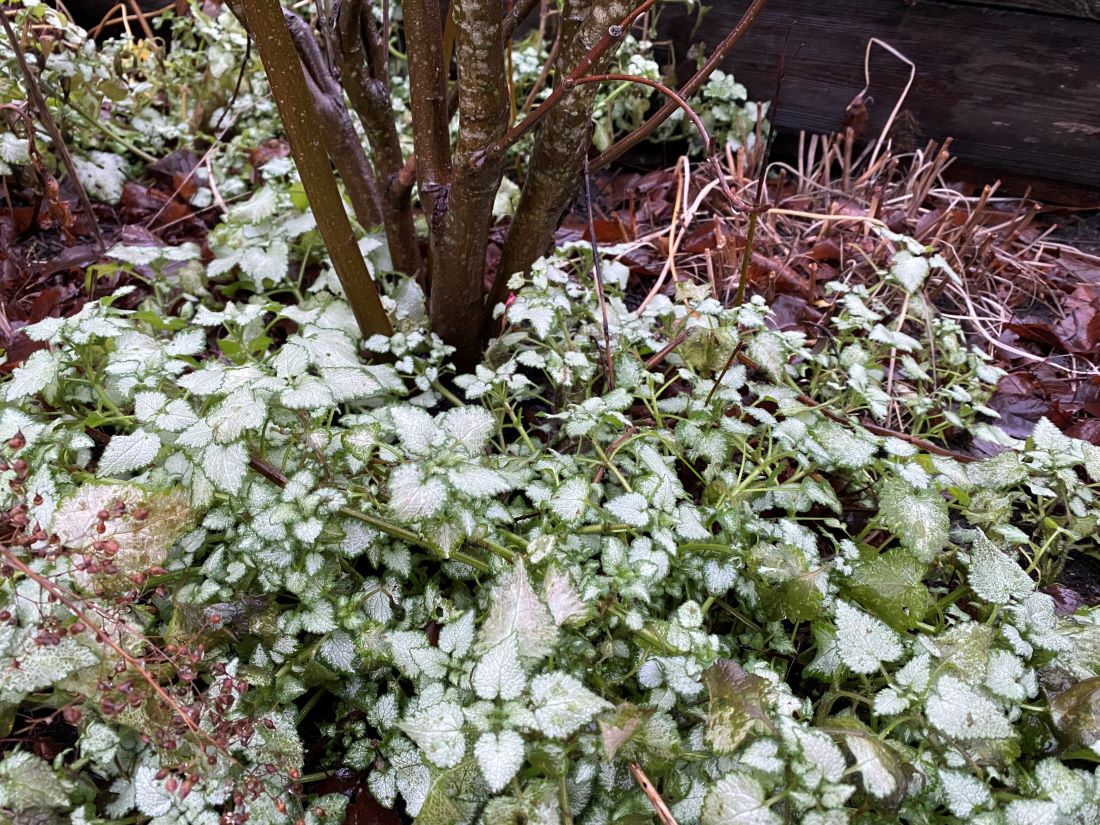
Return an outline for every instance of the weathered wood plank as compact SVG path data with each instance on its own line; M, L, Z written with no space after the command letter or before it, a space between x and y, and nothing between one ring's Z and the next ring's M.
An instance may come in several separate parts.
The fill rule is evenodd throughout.
M900 0L770 0L753 29L741 40L729 58L728 67L757 99L772 97L777 62L789 29L792 54L788 55L778 123L781 128L828 132L839 128L848 104L864 85L863 66L865 47L872 36L886 41L917 63L917 76L904 108L917 127L917 140L955 138L954 154L971 164L1100 188L1100 22L927 0L911 6ZM908 78L908 67L878 48L871 59L871 133L880 130ZM713 46L746 9L749 0L724 0L715 3L694 37ZM662 23L681 49L692 39L693 19L669 9Z
M1001 8L1015 9L1047 14L1051 14L1095 20L1100 20L1100 0L950 0L955 3Z

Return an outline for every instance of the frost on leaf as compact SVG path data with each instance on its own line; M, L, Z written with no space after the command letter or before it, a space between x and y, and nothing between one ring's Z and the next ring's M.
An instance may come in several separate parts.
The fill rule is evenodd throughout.
M1019 565L996 547L982 532L978 531L970 552L970 563L968 581L973 592L982 599L994 604L1004 605L1014 599L1023 600L1036 588L1034 582Z
M48 350L42 349L34 352L14 371L12 379L7 383L5 392L7 401L15 401L41 392L53 382L57 375L60 363L59 355Z
M901 544L922 561L930 563L938 552L945 547L948 539L949 519L947 502L936 489L915 490L902 479L892 478L884 482L879 498L879 513L884 526L897 536Z
M839 599L836 603L836 620L838 653L842 662L855 673L869 674L877 671L881 663L894 661L900 658L904 652L899 635L883 622L853 607Z
M701 821L702 825L779 825L782 820L765 805L765 791L760 782L747 774L735 772L727 775L720 779L706 796L703 806Z
M232 495L238 492L243 482L247 470L248 454L243 444L237 442L229 445L213 444L207 445L203 452L201 466L204 475L218 488Z
M941 675L926 703L927 716L932 725L950 737L961 740L982 739L1001 739L1013 736L1013 728L996 703L953 675Z
M439 434L439 429L431 415L419 408L411 406L402 406L392 410L392 419L400 444L412 455L427 456L430 452L431 446Z
M501 574L491 596L490 613L479 631L478 649L486 652L510 637L515 637L519 656L526 659L541 659L550 653L557 639L557 631L551 613L532 588L524 563L520 560L511 571Z
M420 708L400 724L401 729L416 743L429 761L441 768L450 768L460 763L465 753L466 743L463 731L464 717L460 706L452 702L443 702L427 707Z
M513 730L504 730L498 733L487 732L481 735L474 747L474 752L481 771L491 791L495 793L503 789L517 772L523 763L525 752L525 744L523 738Z
M917 292L923 284L930 271L929 259L912 254L909 250L898 250L891 263L890 272L891 278L901 285L910 294Z
M145 467L155 459L161 447L160 439L154 434L140 429L131 434L113 436L101 455L96 473L101 477L118 476Z
M0 763L0 808L19 814L36 809L66 808L69 804L68 795L54 771L47 762L30 752L16 750L8 753ZM30 817L26 822L39 821L34 817ZM21 821L17 815L14 821Z
M536 723L543 733L552 738L564 739L588 722L600 711L610 707L609 703L592 693L575 677L559 672L541 675L532 681L531 695Z
M733 660L720 660L703 672L703 680L707 687L710 699L706 728L706 742L719 754L734 753L750 732L755 728L765 731L774 729L768 714L768 707L771 701L771 683L762 677L748 672Z
M939 776L941 792L951 813L960 818L968 817L977 808L982 808L991 802L992 796L987 786L974 776L957 771L944 769L940 769Z
M496 427L495 418L483 407L465 406L450 410L442 419L442 426L468 455L477 455L483 452L490 436Z
M550 565L545 574L543 583L546 600L555 625L560 627L567 624L580 624L590 615L590 609L577 592L570 576L555 565Z

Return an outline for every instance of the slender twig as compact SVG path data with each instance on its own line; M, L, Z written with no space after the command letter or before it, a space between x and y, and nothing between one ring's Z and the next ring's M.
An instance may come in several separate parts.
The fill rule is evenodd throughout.
M360 251L330 164L323 136L320 132L320 119L293 38L284 19L282 7L278 0L231 0L230 7L250 31L265 69L305 191L330 257L364 337L374 334L391 335L392 328L377 289Z
M629 763L629 770L643 792L651 804L662 825L678 825L672 813L642 769L637 763Z
M97 621L90 616L78 605L77 600L49 578L32 569L7 548L0 547L0 555L7 564L32 580L66 608L87 627L91 629L98 640L112 649L116 654L136 671L143 681L147 683L162 702L173 711L192 733L203 738L217 747L216 743L200 726L186 709L175 700L171 696L140 662L131 655L102 628Z
M593 274L602 321L607 386L609 391L615 389L615 378L606 299L602 271L602 267L595 228L591 180L587 157L584 161L584 190L591 250L593 261Z
M646 370L650 370L662 363L669 355L687 339L690 333L687 329L679 333L667 344L659 351L648 359L644 365Z
M516 0L510 12L504 19L502 25L502 39L507 40L511 39L519 25L531 12L540 0Z
M739 278L736 305L741 307L744 298L755 233L766 190L768 164L775 137L781 95L785 73L786 55L791 31L798 21L794 21L788 29L783 48L780 54L776 77L776 81L771 108L771 125L760 161L760 165L753 205L749 219Z
M656 0L644 0L644 2L627 15L619 25L611 26L589 51L582 58L567 78L557 85L548 97L519 123L510 128L504 135L475 156L474 161L479 162L486 158L498 157L519 140L545 116L569 89L573 88L623 36L637 18L655 4Z
M213 126L213 131L217 132L226 117L238 98L251 57L252 43L252 39L250 35L246 34L246 46L245 51L234 89L229 99L225 105L217 121Z
M868 167L872 167L910 90L915 79L916 69L915 63L889 44L877 38L870 38L866 47L864 64L865 76L865 86L860 95L866 95L870 87L870 54L873 46L878 45L909 66L910 72L908 80L904 89L895 104L880 134L868 163Z
M106 245L89 198L78 176L71 156L60 132L52 117L35 75L30 68L23 49L6 14L0 14L0 20L14 52L27 85L28 93L37 111L40 121L46 128L86 212L99 250L105 251Z
M639 76L619 73L604 73L566 79L562 85L567 90L583 84L592 83L599 83L611 81L633 83L644 85L658 91L670 99L674 105L682 109L700 134L706 152L709 153L712 145L710 136L701 118L684 99L675 91L660 82Z
M694 75L679 88L679 96L685 99L691 97L720 66L728 56L733 47L751 26L764 6L767 0L754 0L736 25L716 48L712 54ZM645 139L651 134L677 110L677 105L671 100L649 118L640 126L614 144L593 161L593 167L597 170L605 166Z

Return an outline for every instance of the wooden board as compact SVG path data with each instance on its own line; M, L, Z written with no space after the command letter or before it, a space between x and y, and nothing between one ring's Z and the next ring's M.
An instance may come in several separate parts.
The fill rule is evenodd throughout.
M790 30L790 45L778 116L780 129L830 132L839 128L850 100L864 87L864 51L871 36L885 40L917 64L916 79L903 107L915 130L916 142L954 137L954 155L972 165L1100 189L1100 22L1054 15L932 0L917 0L914 6L902 0L769 0L756 24L733 50L726 67L760 100L773 96L778 58ZM711 9L696 32L694 19L669 7L661 22L682 53L687 43L701 39L712 47L736 22L749 0L713 0ZM909 68L877 47L871 58L871 134L881 129L908 79ZM1020 2L1064 4L1064 0L1016 0ZM1095 4L1095 0L1071 0L1076 4Z
M957 3L984 6L995 8L1003 8L1016 9L1045 14L1050 14L1096 20L1100 20L1100 0L952 0Z

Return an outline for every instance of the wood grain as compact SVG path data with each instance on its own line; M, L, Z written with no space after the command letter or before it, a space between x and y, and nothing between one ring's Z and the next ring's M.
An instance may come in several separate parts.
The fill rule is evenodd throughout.
M953 154L972 165L1100 189L1100 22L938 0L918 0L914 6L899 0L770 0L751 31L736 45L726 65L758 100L773 96L778 58L790 30L790 43L778 122L780 129L831 132L841 125L848 104L864 85L863 63L866 44L872 36L886 41L917 63L917 76L904 108L906 120L915 126L914 141L954 137ZM682 55L688 43L701 39L712 47L743 12L749 0L717 0L697 31L693 19L671 8L663 14L663 24ZM877 135L908 78L908 67L878 48L872 54L869 135ZM1063 5L1069 0L992 0L996 2ZM1096 0L1072 0L1072 5L1096 7Z

